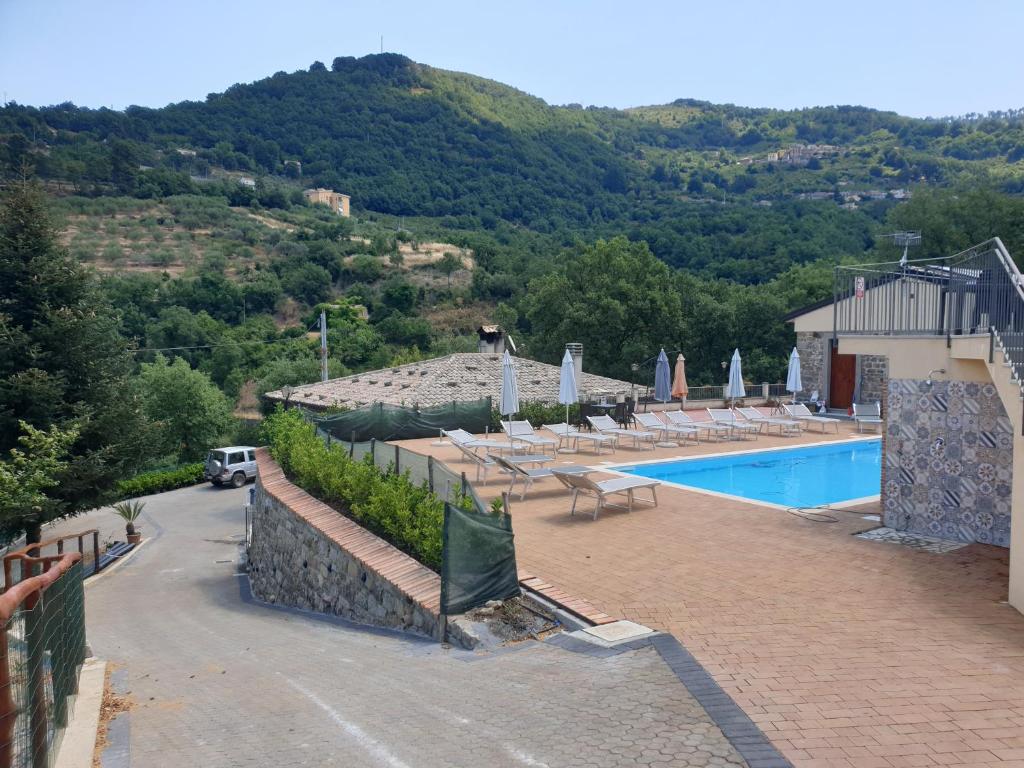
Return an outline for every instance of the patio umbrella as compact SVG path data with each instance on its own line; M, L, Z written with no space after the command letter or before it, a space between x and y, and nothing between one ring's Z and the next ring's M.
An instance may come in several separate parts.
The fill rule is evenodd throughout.
M799 355L795 346L790 356L787 375L786 390L793 394L793 400L795 403L796 394L802 390L801 371L801 364Z
M505 350L502 362L502 378L499 413L504 416L512 416L520 410L518 388L515 369L512 358L508 350Z
M674 373L673 383L671 392L672 396L680 398L680 411L685 407L685 400L688 394L688 385L686 380L685 367L685 357L680 353L677 357Z
M671 400L671 375L667 356L663 348L662 348L657 358L655 370L655 399L663 403Z
M578 402L577 390L577 386L575 378L575 369L572 357L569 351L566 350L562 361L560 373L560 387L559 391L558 402L566 406L566 424L569 425L569 406L574 403Z
M742 378L741 361L740 355L738 349L735 349L729 367L729 378L725 394L726 398L733 400L745 397L746 395Z

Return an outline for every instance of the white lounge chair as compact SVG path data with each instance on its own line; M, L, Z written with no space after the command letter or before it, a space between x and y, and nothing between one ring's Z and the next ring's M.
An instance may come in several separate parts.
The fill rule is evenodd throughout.
M502 428L512 441L524 443L532 447L555 447L559 442L536 434L530 422L525 420L517 421L501 421Z
M602 449L606 444L614 453L616 441L616 436L597 433L590 433L580 432L567 423L545 424L541 426L559 438L559 448L564 443L577 449L580 441L585 441L593 444L598 454L602 453Z
M658 434L652 432L635 430L623 429L608 415L586 417L590 424L602 434L610 435L633 440L634 447L640 448L641 443L649 443L652 451Z
M778 428L780 435L787 434L799 434L801 431L801 424L797 419L767 416L762 413L753 407L739 407L736 410L741 416L751 422L756 423L763 424L767 432L773 427Z
M754 440L761 430L762 424L748 421L744 419L737 419L735 414L732 409L719 409L707 408L706 410L713 421L730 427L734 435L750 435Z
M810 412L806 405L798 403L796 404L785 404L783 406L789 415L798 420L811 424L817 424L821 426L821 432L824 433L827 426L833 425L838 435L840 420L816 415Z
M687 413L681 410L671 410L662 412L674 426L689 427L705 431L709 439L713 435L723 439L728 439L732 433L731 427L727 425L719 424L713 421L696 421Z
M633 417L638 424L646 430L660 432L663 439L669 440L678 439L684 441L691 440L695 443L699 443L698 437L699 433L697 428L689 426L683 426L665 423L653 412L646 413L634 413Z
M594 521L603 508L610 506L631 511L635 501L657 506L656 487L661 484L658 480L636 477L622 477L601 481L594 481L582 474L564 473L561 468L553 468L552 472L554 476L572 491L572 503L570 514L574 515L577 502L580 495L595 497L597 501L593 514ZM627 506L607 503L608 497L620 494L627 495ZM635 499L634 490L648 488L651 492L651 499Z
M479 482L481 473L483 473L483 483L487 484L487 474L488 470L496 466L494 459L487 455L481 455L476 453L471 446L461 443L455 443L455 445L462 454L465 459L475 466L476 470L476 481Z
M523 483L523 488L519 495L520 501L524 499L527 492L535 480L553 476L555 470L568 474L585 473L591 471L588 467L572 465L564 465L556 468L543 466L535 468L529 468L523 465L532 462L525 461L521 458L511 457L491 456L494 462L505 471L512 475L512 480L507 493L511 495L517 481L521 479ZM539 457L533 457L535 463L540 463L541 458L553 462L554 457Z
M882 421L880 413L880 402L873 405L858 404L854 403L852 407L854 419L857 426L858 432L863 432L864 427L868 427L872 429L881 429Z
M513 453L516 445L511 441L498 441L478 438L464 429L448 430L443 430L442 428L441 433L451 441L455 445L475 450L481 448L491 451L497 451L508 450Z

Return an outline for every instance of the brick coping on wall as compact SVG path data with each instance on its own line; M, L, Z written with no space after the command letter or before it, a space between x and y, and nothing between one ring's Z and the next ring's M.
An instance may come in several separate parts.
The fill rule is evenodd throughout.
M411 557L289 481L267 448L258 448L256 454L259 481L264 491L373 572L390 583L405 596L436 617L440 615L440 576ZM569 594L533 575L521 571L518 575L520 584L524 589L534 592L591 625L607 624L618 620L600 611L587 601Z
M441 580L439 575L398 549L292 483L286 478L283 471L266 448L259 448L256 453L258 480L266 493L288 508L296 515L358 561L368 570L390 583L405 596L436 617L440 616L440 596Z

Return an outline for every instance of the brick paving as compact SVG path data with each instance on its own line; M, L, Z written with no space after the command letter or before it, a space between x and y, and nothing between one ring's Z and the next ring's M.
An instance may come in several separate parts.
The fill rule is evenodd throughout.
M517 767L718 766L746 764L651 645L604 657L572 652L551 644L527 643L507 652L476 654L443 649L439 644L374 632L244 601L235 572L236 544L243 530L242 504L247 491L200 486L149 498L143 528L152 539L131 559L87 586L88 638L96 654L112 662L134 704L127 717L130 765L137 768L172 766L262 766ZM112 532L118 523L105 511L60 524L47 534L81 529L99 521ZM126 765L113 749L104 765ZM123 720L111 732L124 733Z
M568 516L568 495L553 479L537 482L526 501L512 503L519 567L559 589L581 598L610 616L627 618L674 634L791 761L806 768L977 765L1024 768L1024 617L1006 604L1008 551L976 544L940 555L850 535L877 525L862 515L879 512L877 504L835 514L837 523L810 522L779 510L667 487L659 491L659 508L639 507L631 513L607 511L595 522L587 515ZM834 435L805 434L802 438L761 437L756 443L714 444L652 452L620 449L614 457L565 456L573 463L627 461L837 439ZM432 447L427 439L404 444L460 467L454 450ZM505 487L500 479L475 487L486 500ZM849 438L853 430L845 424L838 439Z

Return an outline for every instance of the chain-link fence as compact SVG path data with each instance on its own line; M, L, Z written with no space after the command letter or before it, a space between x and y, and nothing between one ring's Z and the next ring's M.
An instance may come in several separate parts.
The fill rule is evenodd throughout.
M48 768L54 764L58 748L69 718L73 697L78 691L78 673L85 656L84 592L81 554L73 553L59 556L35 558L21 557L26 578L10 587L0 598L0 620L4 628L0 635L0 768Z

